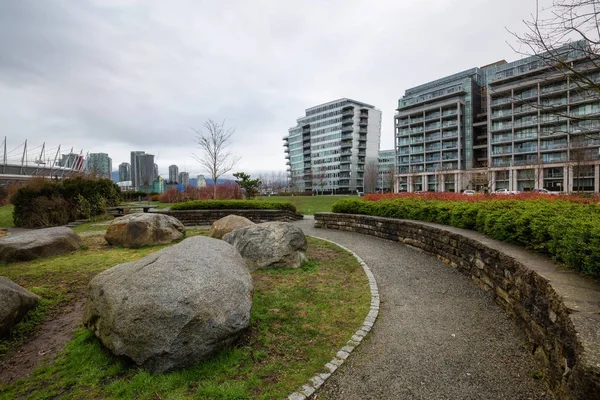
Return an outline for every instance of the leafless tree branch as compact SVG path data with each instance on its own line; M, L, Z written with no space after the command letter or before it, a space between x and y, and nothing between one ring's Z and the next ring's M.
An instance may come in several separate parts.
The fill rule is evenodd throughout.
M227 150L231 143L231 139L236 130L232 128L225 128L225 120L220 123L209 118L203 125L202 129L191 129L195 133L194 140L201 151L199 155L192 153L193 158L199 162L209 173L213 181L213 199L216 199L216 193L217 179L224 174L232 170L235 165L239 162L240 158L235 156Z

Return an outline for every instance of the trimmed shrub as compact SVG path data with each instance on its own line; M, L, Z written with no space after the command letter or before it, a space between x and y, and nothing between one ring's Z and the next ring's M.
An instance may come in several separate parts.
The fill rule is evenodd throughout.
M108 179L91 180L78 177L73 179L66 179L61 181L33 180L26 186L19 188L11 200L14 206L13 217L14 224L18 227L35 228L62 225L79 218L90 218L105 213L108 206L117 206L120 201L120 188Z
M293 204L286 202L273 202L253 200L197 200L180 203L177 203L171 206L171 210L205 210L226 209L230 210L251 209L288 210L296 213L296 208Z
M517 244L551 256L556 261L585 274L600 278L600 204L561 199L536 197L528 199L500 199L489 197L475 201L446 201L434 198L426 199L415 196L405 196L373 201L358 199L343 199L333 204L332 211L337 213L360 214L431 222L469 229L476 230L495 239Z

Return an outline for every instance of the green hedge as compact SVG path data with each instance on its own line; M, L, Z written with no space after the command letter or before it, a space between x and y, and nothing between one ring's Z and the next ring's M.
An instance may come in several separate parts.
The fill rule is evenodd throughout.
M296 208L292 203L286 202L274 202L254 200L195 200L181 203L177 203L171 206L171 210L200 210L231 209L235 210L246 209L257 209L280 210L288 210L296 213Z
M381 200L376 202L357 199L344 199L333 204L332 211L338 213L360 214L431 222L479 231L495 239L517 244L551 256L556 261L585 274L600 278L600 205L592 203L588 204L575 203L565 200L489 200L474 202L466 202L408 199Z
M14 225L18 227L35 228L63 225L71 221L82 218L88 218L106 213L106 207L119 205L120 199L120 188L111 181L106 179L94 180L75 178L58 181L47 181L37 182L20 188L12 198L10 202L14 205L13 216Z

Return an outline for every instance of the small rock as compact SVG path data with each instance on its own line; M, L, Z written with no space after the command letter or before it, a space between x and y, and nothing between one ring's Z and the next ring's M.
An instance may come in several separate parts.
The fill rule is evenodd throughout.
M244 217L236 215L229 215L216 221L212 224L208 235L213 238L220 239L226 234L231 232L235 230L246 226L255 225L252 221Z
M185 227L180 221L173 217L164 214L156 213L135 213L114 219L109 226L105 235L106 241L112 245L118 245L130 248L136 248L147 245L172 243L173 241L183 239L185 231Z
M24 231L0 238L0 262L27 261L39 258L69 253L78 250L81 245L81 241L79 237L72 229L65 227L48 228Z
M12 327L19 322L28 311L36 307L40 298L35 294L21 287L6 277L0 276L0 337L7 337Z
M306 259L305 252L307 249L307 240L302 230L293 224L285 222L267 222L265 223L257 224L238 229L225 235L223 239L235 247L246 261L248 267L251 271L272 266L280 266L294 268L298 268L303 260Z

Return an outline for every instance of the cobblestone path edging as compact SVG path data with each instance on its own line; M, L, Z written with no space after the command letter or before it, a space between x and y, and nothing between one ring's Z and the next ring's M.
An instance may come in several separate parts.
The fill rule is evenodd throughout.
M302 388L288 396L288 400L302 400L309 399L338 368L349 357L353 350L357 347L372 328L378 316L380 304L379 290L374 275L366 263L353 251L333 241L314 236L313 237L333 244L352 254L361 265L368 279L371 293L371 299L370 310L365 319L362 325L336 354L334 358L324 365L324 372L315 374Z

